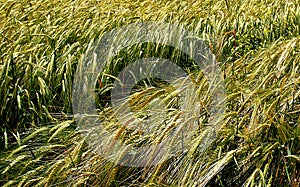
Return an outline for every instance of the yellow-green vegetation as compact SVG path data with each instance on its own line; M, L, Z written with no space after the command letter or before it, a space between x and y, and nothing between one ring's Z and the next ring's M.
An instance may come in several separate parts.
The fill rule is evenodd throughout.
M144 0L44 0L2 0L0 4L0 94L0 186L192 186L299 186L300 182L300 19L300 6L298 0L193 0L160 1ZM200 129L195 135L194 145L181 152L175 154L158 165L140 168L118 165L105 159L90 149L72 117L72 83L77 65L82 59L90 43L98 39L110 30L132 23L145 21L157 21L182 25L187 29L194 30L208 45L218 61L225 79L226 93L226 111L222 125L213 141L204 154L199 150L203 133ZM99 115L107 129L112 129L126 144L141 144L145 141L158 141L164 134L162 127L149 136L143 136L135 131L133 135L123 129L114 117L108 100L115 76L128 64L141 57L140 50L150 56L167 57L184 66L189 61L179 52L169 47L149 43L133 46L120 52L105 68L98 91L97 106L100 110ZM149 104L159 97L175 109L166 115L170 119L167 127L172 128L172 120L178 113L176 106L176 93L170 88L159 85L164 83L154 80L152 87L140 85L130 99L133 110L143 117L143 108L152 109ZM191 96L191 102L196 95L205 104L209 104L209 98L198 93L206 89L205 75L197 79L197 92ZM166 123L163 118L155 118L157 124ZM205 119L209 115L205 110L201 110Z

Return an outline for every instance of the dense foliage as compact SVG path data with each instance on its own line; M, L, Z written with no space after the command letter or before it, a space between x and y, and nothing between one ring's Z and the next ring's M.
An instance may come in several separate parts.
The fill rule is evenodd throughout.
M300 180L300 42L300 6L297 0L282 1L262 0L206 0L198 1L106 0L102 1L92 0L44 0L13 0L0 3L0 134L0 185L11 186L126 186L217 186L285 186L299 186ZM198 151L201 140L201 132L196 136L194 145L155 166L140 168L121 166L106 160L92 151L81 134L72 116L72 83L76 68L92 41L100 38L106 32L124 25L142 21L159 21L182 25L186 28L195 31L208 45L220 63L226 86L226 112L223 123L214 142L203 155ZM164 56L184 65L189 61L177 51L171 48L148 43L131 47L123 51L107 65L104 80L108 80L99 92L98 108L102 111L99 115L107 127L118 131L119 126L114 117L106 117L112 112L108 101L114 76L124 67L136 59L142 57L140 51L146 51L149 56ZM156 88L140 85L136 92L140 101L134 106L137 110L147 105L164 87L159 87L160 81L153 81ZM127 142L143 142L143 136L133 138L123 135ZM204 77L197 84L206 84ZM156 141L156 135L150 138ZM199 85L199 89L206 88Z

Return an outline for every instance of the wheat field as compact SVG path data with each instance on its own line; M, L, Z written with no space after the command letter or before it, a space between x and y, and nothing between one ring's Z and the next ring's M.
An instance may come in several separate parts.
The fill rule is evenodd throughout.
M1 0L0 5L0 144L0 186L262 186L291 186L296 187L300 185L300 14L300 5L297 0L279 1L267 0L192 0L157 1L147 0L85 0ZM99 84L95 85L97 115L106 131L87 121L83 121L89 128L82 129L73 114L74 103L72 102L74 79L87 52L93 43L112 30L140 22L156 22L173 24L195 32L207 45L218 63L226 92L222 104L224 112L216 133L203 128L211 115L207 109L212 97L208 91L210 87L207 78L203 73L195 74L193 61L180 51L169 46L147 42L127 47L114 56L111 56L99 74ZM110 101L113 87L121 70L135 61L146 57L156 57L168 59L183 67L195 85L184 101L188 111L196 110L198 115L178 121L181 112L178 107L179 94L170 86L163 81L154 79L138 83L126 99L121 101L121 105L128 104L139 118L158 126L146 136L139 130L124 129L118 120ZM191 134L192 140L188 147L176 143L180 136L179 130L166 149L176 149L167 157L161 157L158 164L151 165L152 160L142 160L150 165L136 167L120 164L125 149L119 150L113 160L109 160L94 151L110 144L110 138L93 144L88 140L96 132L104 137L107 130L128 146L142 146L150 142L161 142L171 130L197 121L197 129ZM207 147L204 143L208 135L214 138ZM137 162L143 159L141 155L132 159ZM158 99L162 100L167 105L160 107ZM153 114L152 121L147 121L147 117ZM132 120L126 119L130 125Z

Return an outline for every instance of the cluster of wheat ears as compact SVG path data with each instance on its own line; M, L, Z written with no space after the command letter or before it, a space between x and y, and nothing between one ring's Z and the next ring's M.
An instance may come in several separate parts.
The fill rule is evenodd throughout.
M175 1L129 0L11 0L0 2L0 167L0 186L209 186L299 186L300 182L300 7L298 0L241 0L233 1L227 0ZM168 157L160 159L159 164L142 167L134 167L118 164L118 155L114 161L105 158L93 150L98 144L90 146L82 132L89 133L88 129L80 129L72 116L72 85L77 66L82 60L91 43L113 29L133 23L148 21L172 23L194 31L209 47L220 66L226 89L226 98L223 103L225 110L220 126L211 144L202 151L205 132L204 127L209 114L205 107L211 103L207 80L204 74L193 74L193 61L176 49L159 44L148 43L138 44L127 48L111 58L99 76L99 84L95 88L97 95L95 102L99 111L98 117L102 122L103 127L126 145L142 146L147 142L158 142L167 134L166 129L176 128L181 123L191 123L198 120L199 128L193 132L193 140L190 145L179 149ZM141 118L145 118L147 112L153 110L152 123L157 125L154 131L145 135L140 131L125 129L115 117L110 102L110 93L117 75L122 69L141 57L156 57L167 58L184 67L195 84L195 92L185 99L193 111L196 97L201 104L199 119L192 118L185 121L176 121L180 111L178 107L178 92L160 80L146 80L137 84L129 99L132 110ZM167 106L163 111L155 111L160 107L151 107L157 98L162 99ZM95 131L97 127L92 126L90 131ZM158 114L164 116L154 117Z

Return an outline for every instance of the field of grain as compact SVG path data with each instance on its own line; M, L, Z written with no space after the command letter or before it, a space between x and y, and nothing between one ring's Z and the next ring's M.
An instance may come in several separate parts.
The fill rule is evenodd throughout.
M143 0L15 0L1 0L0 7L0 186L290 186L297 187L300 183L300 3L296 0L236 0L187 0L161 1ZM194 32L208 47L214 56L221 71L217 73L224 82L224 99L221 104L224 109L216 130L210 131L205 125L212 115L207 109L214 97L208 91L211 87L206 75L194 72L196 68L193 60L176 48L166 45L148 42L135 44L120 50L118 54L110 56L99 74L95 88L95 103L98 112L96 118L101 120L103 130L88 120L76 118L73 114L75 105L74 100L74 80L80 80L81 65L94 42L99 40L114 29L123 28L129 24L150 23L172 24ZM185 97L186 111L196 110L197 115L179 120L182 111L178 105L179 95L172 86L159 79L148 79L137 84L125 100L121 100L119 112L125 104L130 105L132 112L146 123L156 124L157 128L146 135L140 129L134 130L124 128L114 110L111 96L115 82L120 81L118 74L136 60L150 57L169 59L185 70L195 86ZM143 160L144 166L125 165L122 159L125 149L119 149L111 160L94 151L110 144L110 139L101 139L100 143L89 138L96 133L103 138L109 132L127 146L143 146L148 143L159 145L170 131L197 121L197 129L190 134L192 140L187 146L177 143L180 130L171 140L169 149L176 150L167 156L157 158L158 163L153 164L151 159ZM132 158L135 163L143 159L143 154ZM163 100L166 106L157 105L157 99ZM132 119L121 116L131 125ZM213 137L209 144L206 137ZM81 128L83 123L89 128ZM167 39L169 33L163 33ZM151 120L147 119L153 113Z

